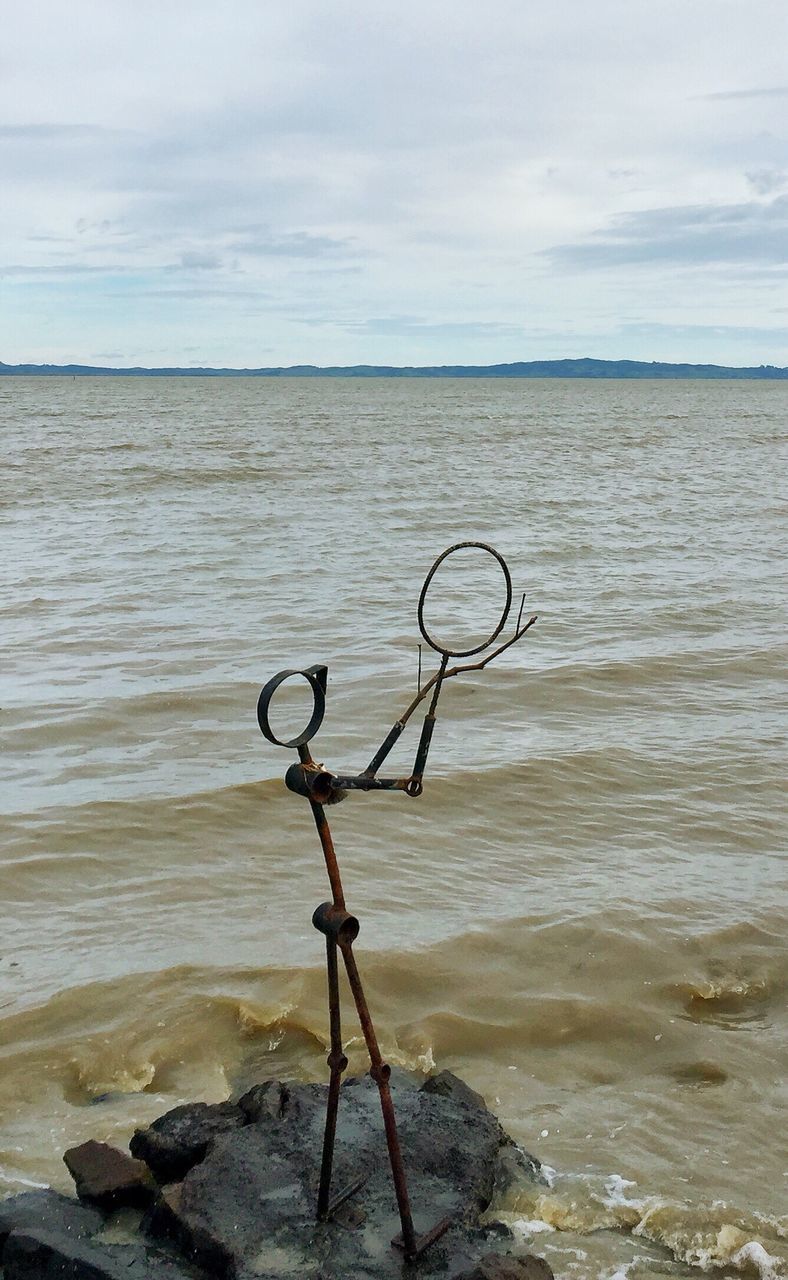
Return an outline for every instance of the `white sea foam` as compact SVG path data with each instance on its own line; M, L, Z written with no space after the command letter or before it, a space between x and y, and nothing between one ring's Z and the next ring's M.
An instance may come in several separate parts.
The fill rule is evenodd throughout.
M777 1277L785 1276L785 1270L779 1259L770 1255L758 1241L750 1241L739 1249L730 1260L734 1266L743 1271L754 1268L762 1280L777 1280Z
M607 1196L603 1203L607 1206L613 1208L618 1206L633 1207L640 1207L643 1201L633 1199L626 1194L626 1189L636 1187L637 1183L614 1173L605 1180L605 1189Z
M556 1231L555 1227L541 1219L526 1219L516 1219L510 1223L511 1228L515 1236L530 1237L536 1234Z
M20 1186L32 1189L49 1189L47 1183L27 1178L17 1174L8 1174L0 1169L0 1181L10 1186Z

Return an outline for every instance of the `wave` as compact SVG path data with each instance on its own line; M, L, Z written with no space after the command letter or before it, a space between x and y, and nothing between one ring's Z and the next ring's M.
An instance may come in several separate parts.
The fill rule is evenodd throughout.
M730 973L693 982L678 984L675 990L684 1005L685 1016L697 1022L708 1022L724 1028L731 1028L744 1023L765 1023L775 1003L781 1003L785 995L783 982L765 975L751 977Z
M768 740L761 738L759 765L735 755L713 736L714 724L668 746L655 736L644 742L636 733L612 743L588 731L567 741L560 719L552 743L529 741L529 730L520 726L476 733L471 762L457 727L445 744L444 758L435 762L425 786L425 799L413 811L429 802L439 817L445 808L456 809L461 796L464 809L494 813L502 798L519 790L528 804L568 805L567 814L585 802L582 792L593 793L597 805L618 803L635 809L648 802L652 789L670 795L676 813L683 808L700 822L710 822L734 786L740 804L764 825L763 804L781 782L779 742L770 752ZM103 770L98 780L87 765L74 761L73 748L81 739L80 718L45 720L27 727L14 709L8 712L8 738L27 753L44 744L55 775L39 795L30 818L56 816L81 826L112 811L122 832L125 821L132 828L138 812L165 812L173 806L188 811L242 816L251 798L267 804L287 795L282 778L290 756L259 751L252 714L244 727L227 726L225 746L236 761L221 768L231 780L190 790L174 785L172 767L162 787L163 773L152 759L143 778L131 769L127 779L112 782L113 791L123 786L128 794L112 801L104 798L110 789ZM137 755L155 751L167 726L151 723L153 700L137 709L145 732L132 720L119 720L108 711L91 721L89 734L113 741L115 754L127 747ZM336 757L327 764L337 772L364 768L370 746L335 746ZM412 761L409 740L383 772L406 773ZM380 800L354 796L354 808L379 815ZM92 782L97 798L79 802L80 788ZM188 694L181 699L185 703L207 710L197 694ZM249 780L247 759L254 759L262 777ZM216 773L203 761L198 763L201 779ZM175 776L187 781L195 772L182 766ZM60 803L41 801L47 794L65 797ZM63 786L56 788L58 764L63 768ZM486 749L494 737L498 758ZM725 789L720 785L720 769L726 772ZM16 804L15 815L25 816L25 809Z
M639 1239L654 1245L690 1268L705 1272L721 1270L730 1275L730 1269L765 1280L775 1280L788 1274L788 1218L765 1216L729 1203L694 1204L655 1194L639 1195L636 1183L617 1174L557 1174L552 1170L551 1187L547 1192L524 1183L512 1188L486 1215L488 1221L504 1221L518 1239L550 1257L551 1249L547 1232L583 1239L600 1232L620 1231L633 1251ZM617 1275L638 1267L636 1256Z
M501 1062L571 1046L604 1050L620 1078L641 1065L633 1054L662 1042L652 1068L676 1079L725 1081L724 1055L740 1070L739 1049L727 1040L699 1042L685 1022L697 1021L696 1004L710 1005L723 1020L733 1002L732 1026L741 1026L745 1056L751 1033L746 1021L737 1016L741 1007L769 1008L778 1040L788 1029L785 1010L788 970L779 911L761 923L694 931L677 951L671 932L620 907L601 914L560 918L538 915L488 923L435 944L403 950L367 950L359 943L363 973L390 1052L402 1066L417 1066L426 1053L441 1061L461 1055L474 1062L491 1054ZM128 1076L128 1092L150 1089L186 1054L195 1062L202 1054L221 1062L226 1079L253 1069L247 1060L252 1043L276 1040L277 1051L286 1044L314 1066L328 1043L323 973L319 960L312 964L257 967L184 965L70 986L42 1002L4 1017L1 1057L11 1074L48 1059L50 1072L79 1060L78 1076L87 1092L106 1092L117 1062L117 1081ZM719 1058L687 1057L686 1049L696 1044L716 1047ZM633 978L642 975L638 997L633 999Z
M54 805L29 817L38 818L41 831L45 833L48 823L60 828L63 835L82 832L100 838L102 832L112 829L116 836L116 845L122 841L125 833L133 833L157 819L164 819L177 813L181 820L187 820L196 828L203 826L208 838L212 822L224 818L236 819L241 822L253 810L259 815L261 806L268 806L288 796L280 775L171 794L152 794L146 790L143 794L116 799L98 798L67 805ZM22 810L13 816L22 819L28 816ZM24 840L29 843L31 833L25 832ZM9 840L7 847L10 852L14 844Z
M64 993L6 1027L5 1067L4 1101L27 1097L40 1111L44 1108L59 1145L96 1134L116 1141L126 1138L136 1124L149 1122L165 1108L196 1097L215 1102L269 1076L324 1080L328 1035L322 1006L324 974L317 968L296 973L286 970L236 972L187 969L133 977ZM490 1209L488 1218L508 1223L517 1240L545 1255L557 1269L569 1246L588 1257L590 1239L600 1233L617 1232L635 1260L639 1241L701 1272L730 1269L769 1280L785 1275L788 1264L788 1220L727 1201L683 1200L655 1189L641 1191L633 1178L570 1169L550 1172L549 1188L518 1184ZM426 1073L456 1053L455 1033L440 1015L429 1019L431 1044L415 1043L412 1030L403 1040L385 1019L382 1041L389 1060L411 1071ZM11 1147L0 1147L0 1177L11 1189L61 1180L56 1161L40 1158L26 1165ZM483 1025L463 1027L472 1054L483 1055L492 1044L510 1056L514 1043L499 1040L500 1026L490 1019ZM357 1030L348 1043L352 1072L364 1070L365 1060ZM565 1274L599 1276L604 1270L578 1267ZM381 974L373 972L373 988ZM58 1053L52 1050L60 1033Z
M770 1092L787 1040L783 998L788 978L779 914L684 935L679 945L670 929L621 907L561 919L541 913L478 928L413 952L359 950L359 963L385 1056L392 1063L419 1074L448 1065L482 1092L520 1142L562 1168L548 1189L520 1186L497 1208L523 1240L539 1230L537 1247L547 1255L568 1245L594 1253L588 1241L598 1233L618 1232L631 1250L646 1244L695 1269L737 1268L767 1280L782 1274L786 1224L768 1206L769 1189L780 1169L760 1146L763 1179L749 1187L741 1170L732 1180L747 1197L741 1207L713 1161L691 1200L676 1194L676 1178L685 1168L688 1117L697 1104L707 1142L727 1143L742 1084L759 1091L739 1149L739 1169L780 1124ZM325 1080L329 1036L324 972L317 956L315 964L256 967L185 965L78 985L0 1021L0 1104L8 1119L0 1148L0 1173L10 1187L36 1180L64 1186L60 1151L91 1136L118 1142L171 1106L197 1098L216 1102L270 1077ZM738 1023L735 1036L682 1016L692 999L726 1000L729 996L770 1004L772 1029ZM351 1073L364 1072L368 1063L356 1019L345 1004L344 1028ZM627 1137L628 1183L604 1172L606 1156ZM582 1140L586 1125L596 1131L592 1172Z

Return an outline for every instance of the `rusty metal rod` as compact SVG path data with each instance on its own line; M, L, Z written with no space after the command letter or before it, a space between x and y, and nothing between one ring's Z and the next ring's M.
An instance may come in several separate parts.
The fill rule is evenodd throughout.
M378 1087L391 1168L402 1229L402 1240L406 1258L411 1259L417 1257L417 1241L413 1223L404 1164L400 1148L393 1102L389 1085L390 1067L383 1061L352 948L352 943L339 943L371 1064L371 1075Z
M345 902L343 888L338 864L330 830L325 814L323 806L310 798L309 802L323 851L326 868L332 892L334 906L344 912Z
M427 1232L416 1238L415 1247L413 1254L406 1254L406 1261L411 1262L415 1261L449 1230L452 1224L452 1218L447 1216L440 1220ZM399 1249L405 1249L405 1243L401 1234L392 1240L392 1245Z
M325 1216L326 1220L330 1220L338 1210L364 1186L367 1180L367 1175L362 1175L350 1183L333 1198L329 1205Z
M392 790L406 790L410 779L409 777L391 778L384 778L370 777L365 774L355 775L335 775L326 773L318 776L318 785L323 786L332 791L356 790L361 791Z
M326 946L330 1033L330 1052L327 1060L330 1070L329 1086L317 1207L318 1220L325 1221L331 1211L339 1206L329 1204L338 1107L342 1074L347 1066L347 1059L343 1052L341 1032L341 1022L336 939L326 934Z
M362 776L374 777L381 765L388 755L403 731L405 726L403 721L396 721L378 750L373 757Z
M397 790L406 791L411 780L411 777L389 778L379 778L370 776L365 773L354 775L336 774L316 766L311 767L298 763L294 763L286 770L285 781L288 788L295 793L305 798L310 799L321 805L335 803L338 799L342 799L347 791L364 791Z

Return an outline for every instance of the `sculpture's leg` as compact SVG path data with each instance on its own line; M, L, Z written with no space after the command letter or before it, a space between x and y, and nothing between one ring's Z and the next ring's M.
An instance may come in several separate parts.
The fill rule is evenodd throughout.
M317 1207L317 1220L324 1221L330 1219L337 1209L356 1193L366 1180L366 1176L358 1178L331 1199L330 1194L337 1118L342 1074L348 1064L342 1048L337 950L344 938L351 939L357 937L359 921L331 902L320 904L313 914L313 924L326 938L327 973L330 1028L330 1052L328 1058L330 1076Z
M445 1218L423 1237L417 1238L413 1223L404 1165L398 1135L394 1107L389 1084L390 1067L383 1061L350 941L339 942L371 1064L370 1074L378 1086L391 1167L402 1230L401 1240L393 1242L402 1245L407 1261L413 1261L447 1230L451 1219Z
M336 939L332 936L326 936L328 991L330 1026L330 1052L327 1060L330 1070L330 1077L317 1208L318 1219L324 1221L331 1215L329 1202L338 1106L342 1074L348 1065L342 1048Z
M359 932L359 920L346 911L343 890L333 842L323 806L309 800L323 851L334 901L321 904L313 914L313 925L326 936L329 980L329 1000L331 1012L331 1073L317 1216L327 1218L359 1188L365 1179L360 1179L337 1196L333 1202L328 1203L341 1071L332 1062L342 1059L336 955L336 946L341 950L371 1064L370 1073L378 1086L389 1155L403 1235L393 1242L404 1249L406 1260L414 1261L450 1227L450 1219L445 1218L420 1238L415 1235L404 1167L389 1084L390 1068L383 1062L352 949L352 944ZM304 764L309 760L308 748L303 747L298 750Z

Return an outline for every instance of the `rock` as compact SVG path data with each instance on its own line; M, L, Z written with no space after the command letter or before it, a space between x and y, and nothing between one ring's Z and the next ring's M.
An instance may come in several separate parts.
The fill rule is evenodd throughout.
M488 1254L472 1269L453 1279L456 1280L554 1280L554 1274L550 1266L543 1258L530 1254L520 1257L510 1255Z
M136 1131L129 1144L132 1155L145 1162L162 1183L180 1181L190 1169L204 1158L210 1144L216 1136L241 1127L248 1122L247 1116L234 1104L228 1102L216 1104L197 1103L178 1106L155 1121L149 1128Z
M475 1108L486 1108L484 1097L475 1091L461 1079L448 1070L443 1070L427 1079L422 1086L423 1092L432 1093L462 1101Z
M504 1135L504 1140L498 1153L494 1184L490 1195L500 1196L518 1181L524 1180L539 1182L547 1186L547 1180L541 1172L541 1164L538 1159L515 1144L508 1135ZM473 1110L487 1110L484 1098L450 1071L445 1070L427 1079L422 1087L422 1091L466 1103Z
M282 1118L291 1104L291 1088L286 1084L278 1080L270 1080L254 1086L239 1099L238 1106L248 1122L276 1121ZM299 1105L299 1099L309 1096L303 1086L299 1086L293 1105ZM314 1085L312 1090L316 1103L320 1095L320 1086Z
M307 1196L303 1178L298 1178L293 1162L266 1147L252 1125L238 1132L217 1138L204 1162L192 1170L180 1185L164 1189L148 1221L151 1234L166 1237L179 1246L186 1256L216 1275L232 1275L241 1266L254 1263L267 1248L287 1236L290 1254L300 1236L308 1241L315 1231L314 1200ZM302 1275L309 1275L307 1258Z
M0 1201L0 1249L11 1232L38 1228L46 1222L48 1228L68 1237L78 1238L89 1237L102 1229L104 1219L99 1211L81 1204L76 1200L49 1189L42 1189L28 1192Z
M269 1082L247 1092L237 1105L250 1122L245 1127L215 1136L202 1163L192 1168L178 1187L165 1189L149 1219L149 1231L175 1241L186 1255L217 1276L298 1277L319 1280L402 1280L403 1255L389 1244L400 1228L387 1154L378 1091L369 1076L344 1082L341 1093L332 1189L335 1193L361 1175L367 1175L363 1187L331 1222L316 1224L315 1208L322 1147L326 1086ZM449 1214L453 1227L420 1261L419 1275L452 1274L477 1262L491 1242L479 1228L479 1213L491 1202L500 1152L512 1143L479 1096L451 1076L442 1089L420 1090L409 1080L397 1079L393 1091L416 1231L424 1231Z
M273 1119L280 1117L285 1111L289 1098L289 1090L286 1084L278 1080L269 1080L254 1086L241 1096L237 1105L246 1118L247 1122L255 1122L267 1116Z
M124 1152L106 1144L91 1140L65 1152L63 1159L74 1180L79 1198L107 1210L126 1206L139 1207L149 1204L155 1194L155 1184L148 1168L142 1161L134 1159Z
M423 1191L426 1203L438 1192L437 1182L443 1188L452 1187L451 1211L469 1223L477 1220L479 1213L488 1207L492 1198L499 1152L508 1141L495 1116L484 1107L472 1108L463 1100L421 1092L417 1112L403 1134L403 1152L407 1166L422 1170L432 1185Z
M105 1245L43 1229L35 1230L14 1231L7 1239L3 1258L5 1280L194 1280L194 1272L180 1266L177 1262L143 1245Z
M538 1159L515 1144L501 1148L499 1155L495 1178L494 1197L499 1200L514 1186L525 1181L535 1182L545 1186L549 1185L547 1178L543 1174L541 1164Z
M133 1138L135 1156L144 1152L161 1178L185 1170L181 1178L156 1191L138 1232L136 1222L108 1225L95 1210L52 1192L31 1192L0 1205L0 1229L8 1236L3 1260L5 1280L205 1280L398 1280L410 1271L421 1280L549 1280L551 1272L539 1258L511 1256L512 1236L502 1224L481 1224L481 1215L496 1192L516 1178L540 1178L539 1164L520 1152L478 1095L450 1073L440 1073L425 1088L404 1073L394 1072L391 1084L416 1231L423 1233L447 1216L451 1227L412 1268L404 1267L402 1252L392 1244L401 1229L387 1153L378 1089L369 1076L346 1080L341 1088L332 1194L361 1179L363 1183L327 1223L315 1222L327 1092L325 1085L269 1081L252 1088L235 1104L179 1106ZM152 1177L146 1165L101 1143L87 1143L65 1154L80 1193L111 1207L152 1193Z
M186 1214L182 1206L183 1184L177 1183L163 1188L153 1208L143 1223L143 1229L154 1238L166 1241L180 1251L186 1258L208 1270L212 1276L232 1273L232 1255L217 1234Z
M485 1240L500 1245L502 1241L509 1243L514 1239L514 1233L509 1225L499 1220L485 1221L482 1231Z

